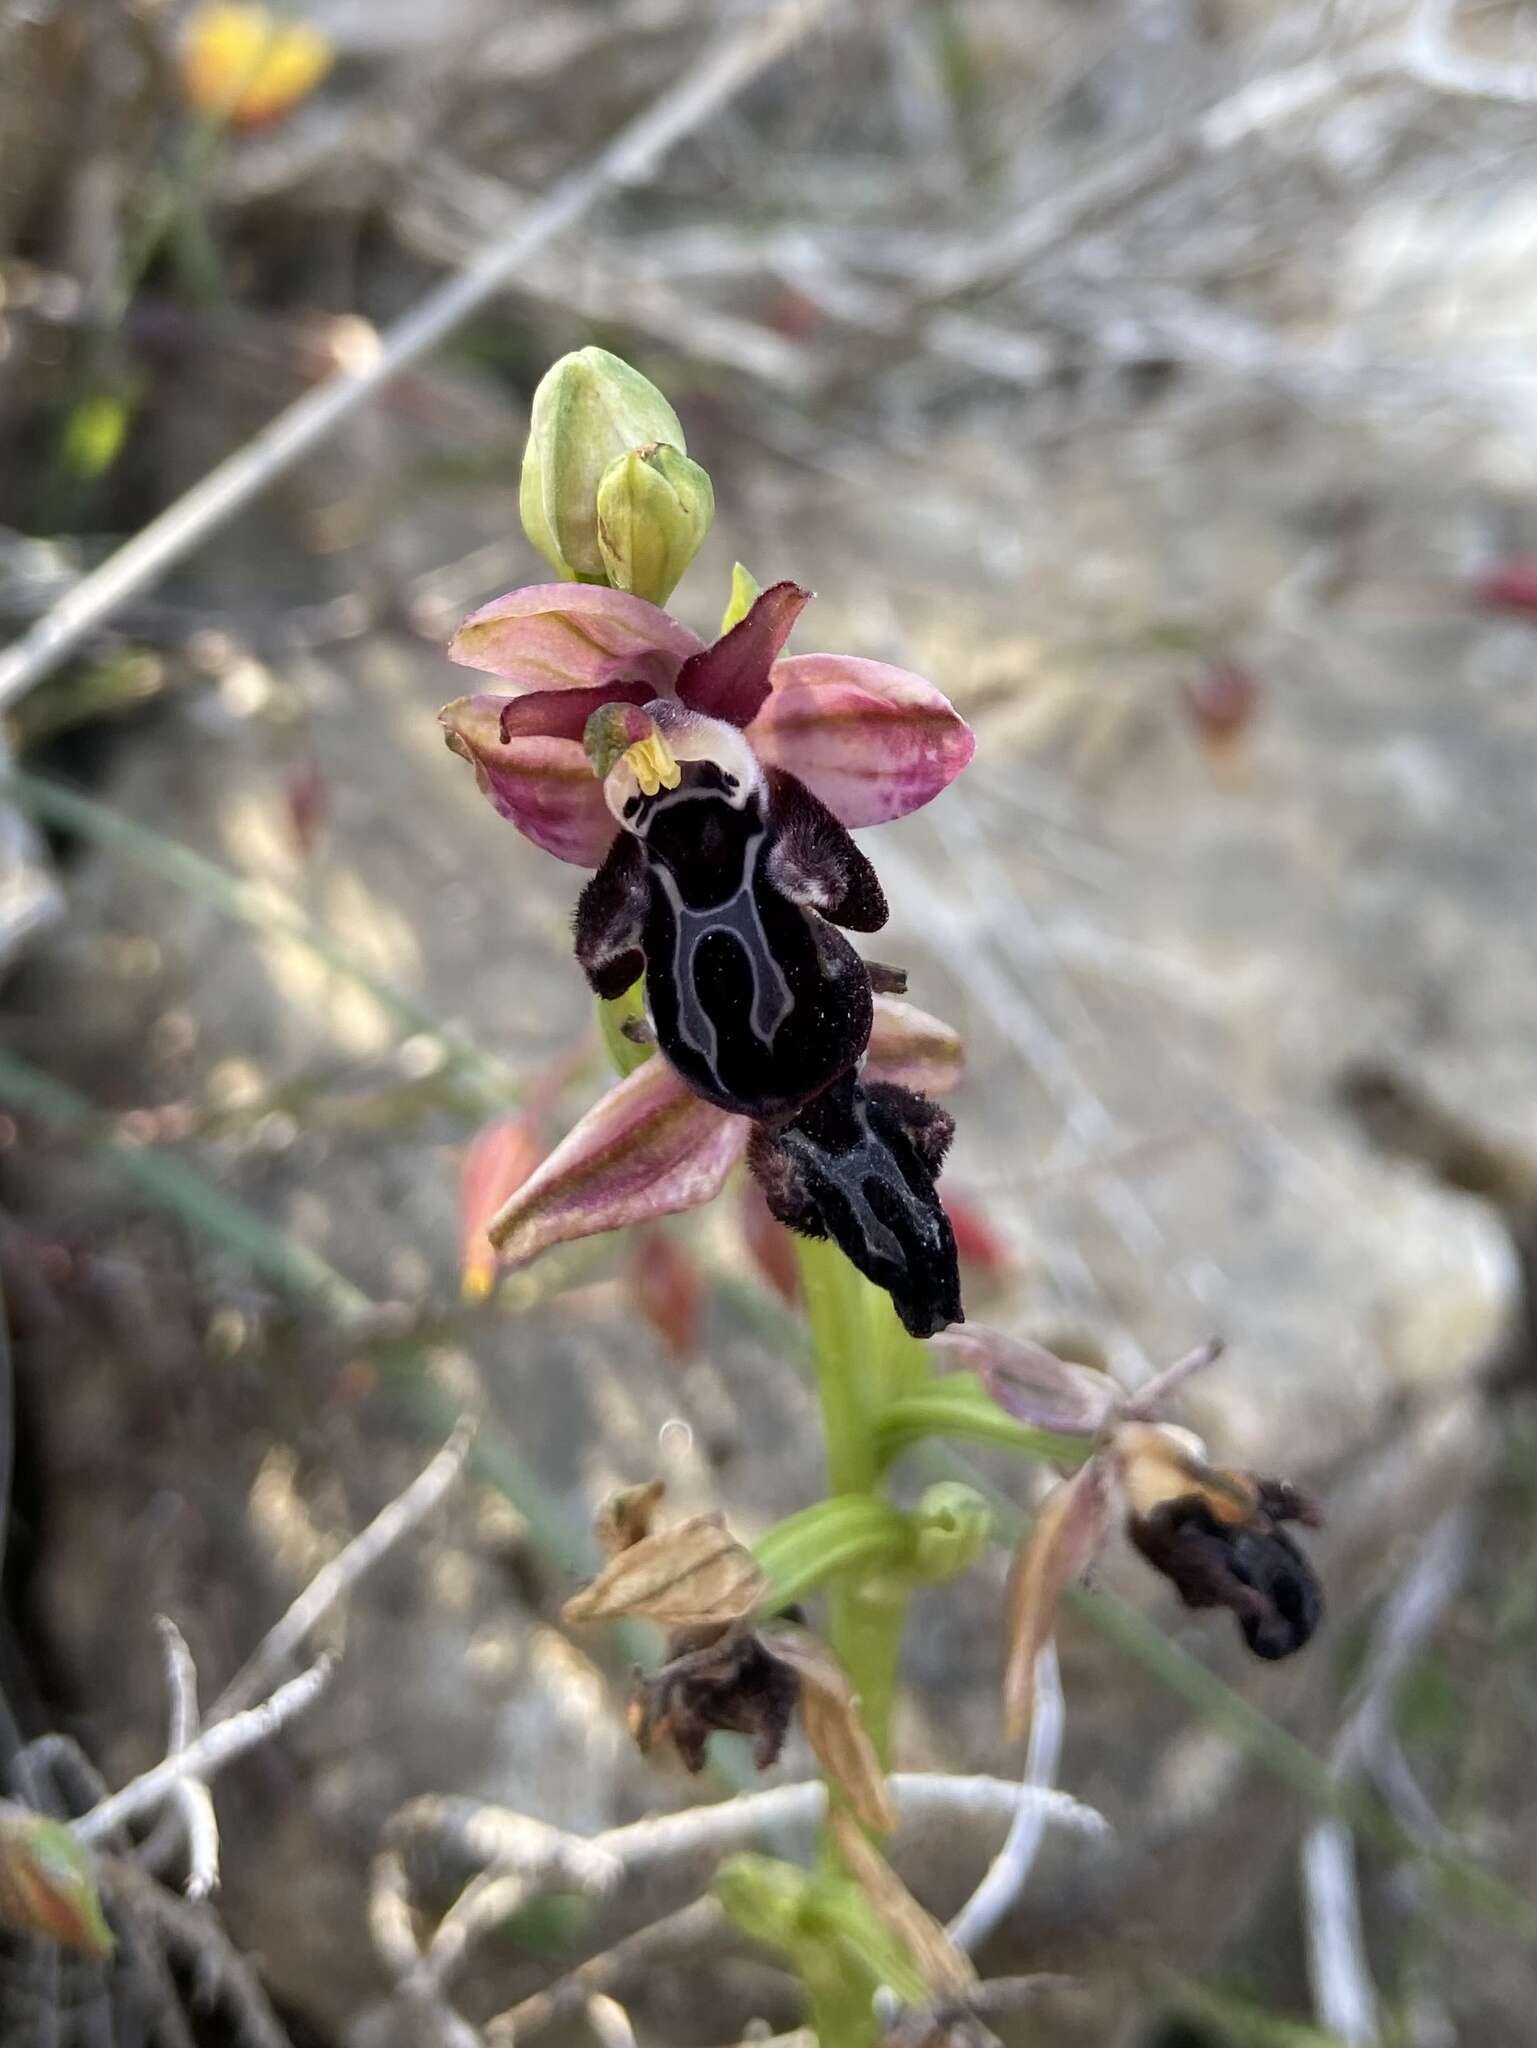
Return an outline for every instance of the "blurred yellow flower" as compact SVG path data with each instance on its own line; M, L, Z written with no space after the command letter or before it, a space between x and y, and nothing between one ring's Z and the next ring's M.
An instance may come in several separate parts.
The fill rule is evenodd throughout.
M189 19L181 55L181 79L188 104L199 113L220 117L237 126L255 126L284 114L313 90L330 69L335 56L331 45L320 31L308 23L288 20L257 4L210 4L199 7Z

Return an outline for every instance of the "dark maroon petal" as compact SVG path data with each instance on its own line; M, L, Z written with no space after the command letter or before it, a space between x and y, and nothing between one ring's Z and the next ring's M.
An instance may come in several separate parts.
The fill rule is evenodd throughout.
M507 700L500 714L499 736L503 742L528 737L581 740L589 716L608 703L644 704L654 700L656 693L649 681L630 681L584 688L560 688L537 691Z
M707 649L688 658L679 671L675 691L682 702L696 711L746 728L769 698L771 669L811 593L786 580L763 591L739 623Z

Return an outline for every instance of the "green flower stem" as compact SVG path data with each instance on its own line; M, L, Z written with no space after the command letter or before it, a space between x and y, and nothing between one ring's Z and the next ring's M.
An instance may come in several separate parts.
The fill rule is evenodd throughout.
M878 1478L869 1374L871 1345L863 1279L831 1241L796 1237L794 1242L811 1333L814 1366L824 1425L829 1492L835 1495L873 1492Z
M865 1495L880 1501L880 1469L874 1425L880 1402L880 1345L872 1307L874 1291L833 1243L796 1237L795 1245L811 1332L814 1365L823 1418L829 1492L834 1495ZM905 1593L844 1582L828 1588L828 1639L859 1696L863 1721L884 1763L888 1757L891 1713L906 1603Z

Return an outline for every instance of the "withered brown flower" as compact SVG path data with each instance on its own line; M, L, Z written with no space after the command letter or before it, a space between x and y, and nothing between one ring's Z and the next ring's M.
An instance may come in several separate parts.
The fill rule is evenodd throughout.
M1097 1415L1084 1373L1037 1347L977 1329L965 1340L969 1352L981 1355L984 1381L1008 1410L1040 1426L1076 1418L1084 1434L1094 1431L1095 1449L1082 1466L1044 1501L1015 1563L1010 1596L1010 1650L1005 1677L1005 1706L1011 1733L1022 1738L1029 1730L1037 1657L1055 1629L1058 1606L1068 1587L1092 1567L1119 1508L1128 1539L1148 1563L1169 1579L1188 1608L1227 1607L1235 1616L1249 1650L1268 1661L1288 1657L1307 1643L1323 1619L1324 1599L1312 1566L1281 1524L1318 1525L1313 1504L1290 1482L1215 1465L1190 1433L1149 1419L1172 1390L1217 1357L1220 1345L1203 1345L1132 1400L1101 1394Z
M707 1736L717 1730L739 1733L752 1741L755 1766L762 1772L778 1760L800 1695L797 1673L768 1650L758 1635L737 1623L723 1628L678 1629L669 1639L667 1660L654 1672L638 1679L628 1712L629 1727L643 1753L649 1753L658 1742L670 1741L688 1770L696 1774L704 1768Z
M669 1629L665 1659L654 1672L638 1678L627 1716L631 1732L644 1753L668 1741L691 1773L703 1769L708 1735L717 1730L739 1733L751 1740L758 1770L775 1764L796 1711L818 1761L864 1826L888 1832L896 1820L881 1764L859 1713L857 1697L840 1663L812 1633L787 1619L756 1623L753 1616L766 1603L770 1582L750 1552L731 1535L719 1514L695 1515L663 1531L652 1526L664 1489L654 1482L617 1493L600 1508L596 1527L607 1561L595 1579L564 1605L565 1620L581 1622L632 1616L663 1622Z

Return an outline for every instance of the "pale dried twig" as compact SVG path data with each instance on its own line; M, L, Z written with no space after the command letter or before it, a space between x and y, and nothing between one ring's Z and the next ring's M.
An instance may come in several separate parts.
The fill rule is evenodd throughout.
M616 2001L605 1995L590 1997L585 2006L585 2016L590 2029L602 2048L636 2048L634 2031L628 2015Z
M436 1456L401 1494L387 1504L372 1521L316 1574L221 1693L209 1717L215 1722L236 1713L266 1692L317 1624L399 1540L417 1526L438 1504L460 1475L474 1440L476 1425L471 1417L463 1417Z
M166 1758L72 1822L72 1831L80 1842L93 1846L102 1843L118 1828L158 1808L186 1778L206 1780L236 1758L265 1741L312 1704L329 1680L335 1661L327 1656L256 1706L208 1728L185 1749Z
M1038 1805L1021 1802L1002 1845L973 1894L949 1924L949 1935L958 1948L972 1954L987 1939L1023 1892L1044 1835L1046 1815ZM1059 1764L1065 1716L1059 1665L1054 1640L1049 1639L1035 1658L1033 1678L1034 1696L1023 1785L1038 1791L1052 1787Z
M1387 1602L1371 1639L1353 1707L1334 1749L1334 1775L1343 1784L1366 1773L1397 1786L1399 1769L1408 1774L1390 1724L1398 1682L1438 1625L1464 1578L1472 1548L1468 1511L1456 1507L1435 1523L1415 1560ZM1352 1832L1345 1820L1331 1814L1315 1821L1304 1837L1300 1854L1306 1917L1308 1973L1319 2023L1352 2048L1373 2048L1380 2038L1377 1997L1368 1961L1357 1885ZM1410 1777L1417 1819L1422 1823L1426 1804ZM1392 1759L1387 1772L1379 1771L1379 1753Z
M188 1869L184 1889L189 1899L204 1899L217 1887L219 1874L219 1832L212 1799L206 1783L194 1777L183 1777L175 1784L172 1796L186 1837ZM173 1621L163 1615L156 1620L165 1650L168 1688L171 1702L167 1758L183 1755L200 1732L196 1668L186 1641Z

